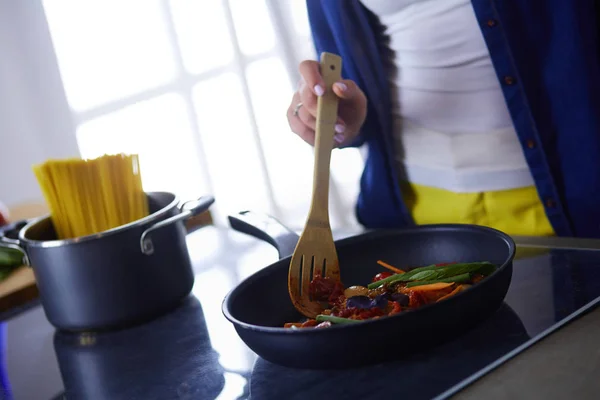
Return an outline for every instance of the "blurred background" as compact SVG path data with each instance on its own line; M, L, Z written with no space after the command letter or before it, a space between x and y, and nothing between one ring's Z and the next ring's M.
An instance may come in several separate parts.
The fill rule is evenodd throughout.
M87 158L122 152L139 154L145 191L172 191L185 200L208 194L216 196L216 206L211 209L216 224L226 224L226 215L248 209L270 213L297 230L304 224L309 205L312 183L312 149L290 132L286 118L286 111L299 78L297 66L302 59L317 59L311 37L304 0L0 0L0 200L10 209L43 201L30 166L48 159L80 156ZM335 150L332 159L331 216L333 229L356 227L354 211L363 159L359 149Z

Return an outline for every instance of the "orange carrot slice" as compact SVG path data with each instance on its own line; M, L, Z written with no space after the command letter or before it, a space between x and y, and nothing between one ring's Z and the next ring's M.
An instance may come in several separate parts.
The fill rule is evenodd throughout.
M402 274L406 272L389 264L381 260L378 260L377 263L378 264L390 270L399 274Z
M462 291L463 290L462 286L458 286L451 292L438 299L436 302L438 302L446 299Z
M430 284L411 287L409 290L411 290L420 292L424 292L435 291L446 289L454 285L454 283L437 282L439 283L434 283Z

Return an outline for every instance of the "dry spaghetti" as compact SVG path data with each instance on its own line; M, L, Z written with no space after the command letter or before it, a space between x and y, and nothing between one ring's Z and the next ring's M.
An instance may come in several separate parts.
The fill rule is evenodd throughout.
M53 224L59 239L64 239L84 236L104 231L139 219L148 215L147 199L143 190L138 155L107 155L91 160L76 159L58 160L49 160L42 164L32 167L50 211Z

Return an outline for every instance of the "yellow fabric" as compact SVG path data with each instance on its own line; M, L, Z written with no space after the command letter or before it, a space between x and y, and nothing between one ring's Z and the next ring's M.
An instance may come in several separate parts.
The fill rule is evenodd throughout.
M512 235L552 236L555 234L546 214L535 187L530 187L499 191L475 193L457 193L432 187L402 182L401 187L404 199L414 219L417 224L454 223L476 224L491 227Z

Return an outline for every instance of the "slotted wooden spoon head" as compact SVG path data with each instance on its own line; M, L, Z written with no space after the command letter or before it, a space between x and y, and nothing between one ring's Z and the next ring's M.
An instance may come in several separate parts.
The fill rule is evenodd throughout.
M292 301L297 310L309 318L313 318L323 310L320 303L311 298L309 287L311 281L315 276L319 275L340 281L340 272L338 258L329 221L328 206L331 152L333 148L335 130L334 127L337 121L338 97L332 92L332 85L341 79L341 57L328 53L322 53L320 62L322 75L325 85L325 94L318 98L316 123L315 154L312 201L308 217L305 226L291 260L288 275L288 290Z

